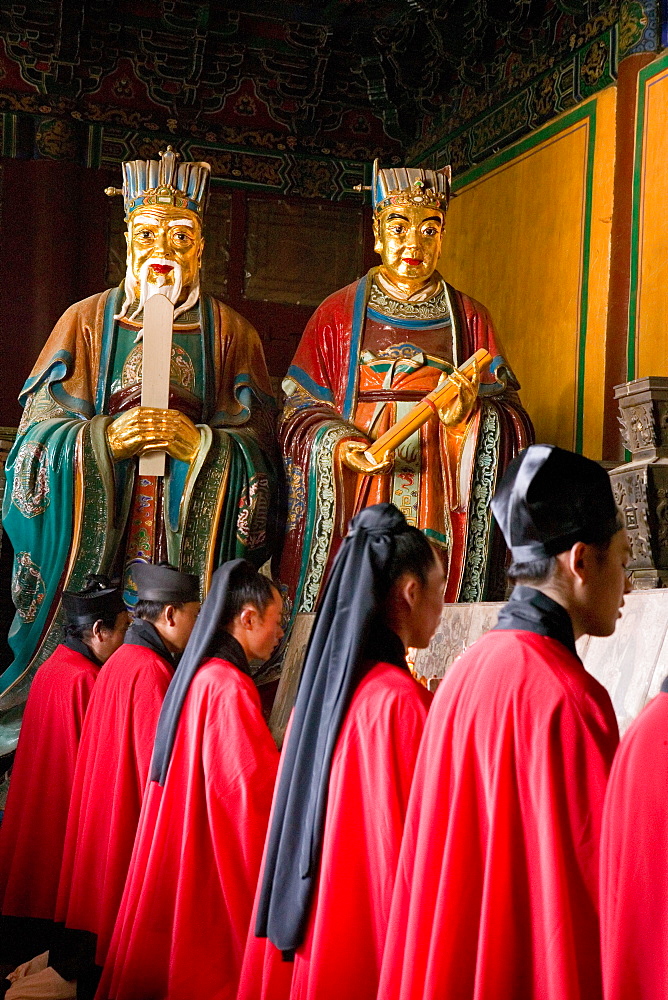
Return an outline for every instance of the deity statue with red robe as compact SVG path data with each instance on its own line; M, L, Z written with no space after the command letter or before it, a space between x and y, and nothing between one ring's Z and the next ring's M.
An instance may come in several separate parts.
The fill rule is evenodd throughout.
M313 612L328 568L352 516L368 505L390 501L439 548L447 573L446 601L477 601L502 596L505 546L493 524L489 505L496 483L512 457L534 439L531 423L517 396L518 384L504 356L486 308L448 284L437 270L450 192L450 168L436 172L412 168L380 169L375 163L372 187L376 248L383 261L362 278L328 297L310 319L283 385L285 400L280 434L289 489L288 530L280 572L297 612ZM370 445L481 347L494 359L478 380L458 379L458 398L412 434L386 463L373 465L363 454Z

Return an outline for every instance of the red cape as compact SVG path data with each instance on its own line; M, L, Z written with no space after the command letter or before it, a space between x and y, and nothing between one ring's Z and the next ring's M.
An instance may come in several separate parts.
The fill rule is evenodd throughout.
M617 724L609 695L565 646L554 639L512 630L488 632L458 659L438 690L424 732L413 783L393 900L379 993L383 1000L500 1000L596 1000L602 996L599 955L598 876L600 826L606 782L618 740Z
M606 1000L664 1000L668 993L668 694L660 693L644 710L625 735L613 765L605 804L601 842L601 918L603 975Z
M31 687L24 714L0 836L0 911L6 915L54 920L68 812L78 750L84 718L100 668L81 654L60 644L51 656L39 668Z
M268 940L254 937L254 919L250 929L238 1000L281 1000L290 996L302 1000L375 1000L392 891L415 760L432 695L416 683L407 671L382 662L371 668L355 691L335 748L331 769L318 884L303 945L296 952L294 963L283 963L280 954Z
M235 995L267 826L279 755L262 715L259 695L252 680L227 661L215 658L205 662L195 676L185 700L164 788L152 781L148 787L122 905L97 996L128 1000L168 997L172 1000L231 1000Z
M59 888L56 915L68 927L98 934L97 961L102 964L119 907L132 851L162 702L174 672L170 663L148 648L126 643L117 650L100 670L84 725L74 779Z

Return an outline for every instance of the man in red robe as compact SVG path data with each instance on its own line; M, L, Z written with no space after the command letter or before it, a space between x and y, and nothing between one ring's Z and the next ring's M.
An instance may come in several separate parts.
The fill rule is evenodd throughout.
M185 647L199 610L199 578L164 565L137 564L135 572L139 598L125 641L100 672L86 716L74 778L55 917L73 931L87 932L89 939L83 953L102 966L118 909L130 860L161 707L175 668L176 659ZM74 977L69 966L75 934L63 941L63 955L51 956L51 962L66 980Z
M443 568L426 538L391 503L368 507L354 519L335 561L314 628L281 765L266 850L263 879L258 894L242 972L239 1000L342 1000L375 1000L388 916L412 774L431 695L410 676L405 657L407 647L427 647L441 617L445 579Z
M598 463L547 445L533 445L510 465L493 501L493 511L512 553L510 574L517 584L496 625L457 660L439 687L427 722L415 771L394 895L378 996L386 1000L500 1000L600 1000L602 993L599 953L598 876L600 826L606 782L618 740L617 724L608 692L585 670L574 645L579 635L611 635L628 587L625 566L630 555L626 535L620 527L608 476Z
M659 694L646 707L624 736L612 769L605 802L601 840L600 897L603 981L605 1000L663 1000L668 994L668 737L668 682L664 680Z
M277 589L245 560L234 560L219 568L161 712L148 786L123 899L98 995L123 1000L193 1000L232 1000L236 995L238 978L261 858L279 755L262 715L258 692L250 676L249 661L268 659L282 636L282 601Z
M120 592L101 577L94 577L84 592L64 592L62 600L65 615L64 640L38 670L30 692L12 771L11 784L0 833L0 925L5 953L14 952L17 963L50 946L69 804L83 722L100 668L121 644L130 621Z

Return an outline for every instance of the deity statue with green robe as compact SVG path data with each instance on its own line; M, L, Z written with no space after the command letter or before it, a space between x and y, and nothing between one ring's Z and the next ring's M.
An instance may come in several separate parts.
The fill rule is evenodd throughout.
M213 569L228 559L243 556L259 566L271 556L277 539L276 508L275 405L260 340L254 328L227 305L199 292L203 218L211 172L208 163L180 162L170 147L159 159L124 162L122 192L126 208L128 255L125 283L72 305L58 321L19 397L24 409L16 440L7 462L3 522L16 554L11 594L17 611L8 637L15 658L0 680L0 754L13 748L32 676L60 640L60 609L63 590L82 590L88 574L103 573L121 578L128 607L137 599L131 569L138 562L166 561L200 577L204 597ZM141 406L144 302L159 291L174 303L168 410ZM138 456L161 449L167 452L165 477L139 474Z

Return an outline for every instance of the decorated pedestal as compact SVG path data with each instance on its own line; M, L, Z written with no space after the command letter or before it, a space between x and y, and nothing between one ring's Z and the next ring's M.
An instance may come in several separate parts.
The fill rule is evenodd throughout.
M628 533L632 555L629 565L634 589L649 589L668 585L668 377L645 377L615 387L615 397L619 402L622 439L626 448L631 454L631 460L613 470L610 474L615 498Z

